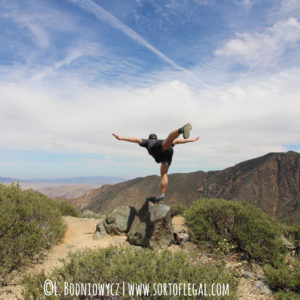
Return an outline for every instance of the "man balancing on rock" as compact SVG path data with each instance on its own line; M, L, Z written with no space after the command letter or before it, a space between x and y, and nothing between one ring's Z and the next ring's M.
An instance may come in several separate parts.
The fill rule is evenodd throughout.
M174 145L197 141L200 137L189 139L190 133L192 127L190 123L189 123L178 129L171 132L166 139L162 140L157 138L157 135L153 133L149 135L149 139L144 139L132 137L121 137L113 133L112 135L118 140L132 142L136 143L143 147L147 149L149 154L154 158L157 163L161 163L161 167L160 169L161 175L161 179L160 183L161 187L161 195L157 197L153 197L146 199L152 202L158 202L164 200L168 184L168 178L167 173L172 161L173 151ZM182 134L184 139L178 139L179 135Z

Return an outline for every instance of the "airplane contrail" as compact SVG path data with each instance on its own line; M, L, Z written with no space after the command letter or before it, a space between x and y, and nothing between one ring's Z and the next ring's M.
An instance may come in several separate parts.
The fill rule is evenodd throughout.
M95 4L92 0L68 0L74 3L81 7L82 9L86 10L95 15L98 19L107 23L113 27L119 30L133 40L149 49L150 50L163 60L177 69L181 71L187 71L182 67L180 66L161 52L153 46L150 43L137 33L126 25L99 5Z

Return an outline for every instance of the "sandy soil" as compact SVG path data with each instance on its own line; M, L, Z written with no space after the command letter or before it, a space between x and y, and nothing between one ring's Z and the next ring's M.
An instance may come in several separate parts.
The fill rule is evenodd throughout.
M68 216L63 218L67 226L67 230L63 239L60 243L44 253L46 256L44 260L39 264L35 264L27 268L25 272L36 273L43 271L47 274L53 270L54 268L62 265L61 259L67 257L68 253L87 248L91 249L100 248L105 248L111 245L120 245L126 243L126 236L108 236L104 237L99 240L94 240L93 235L96 229L96 225L101 220L97 219L77 218ZM16 276L15 280L8 286L0 290L0 300L9 300L22 299L21 295L22 287L16 283L20 278L20 276Z

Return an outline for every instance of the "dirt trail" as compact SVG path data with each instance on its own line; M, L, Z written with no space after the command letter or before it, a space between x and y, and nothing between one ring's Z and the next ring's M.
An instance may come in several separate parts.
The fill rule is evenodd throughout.
M93 235L97 224L99 223L100 219L78 218L67 216L63 218L67 226L67 230L63 239L59 244L54 246L49 250L45 252L46 258L39 264L34 264L27 268L25 272L34 274L43 271L47 274L51 272L54 268L62 265L61 259L67 257L68 253L87 248L91 249L100 248L105 248L111 245L120 245L127 242L125 242L127 236L108 236L104 237L99 240L94 240ZM22 286L17 284L18 279L20 279L20 276L17 278L8 286L0 290L0 300L9 300L22 299L21 293L22 289Z
M104 237L100 240L94 240L93 237L96 227L100 220L99 219L77 218L68 216L64 218L66 225L67 223L68 228L64 237L61 243L51 248L52 249L48 252L46 260L42 262L42 264L35 266L34 271L37 272L44 270L45 274L49 272L55 268L61 266L62 264L59 259L67 257L68 253L87 248L91 249L100 248L105 248L111 245L119 245L125 242L127 236L108 236Z

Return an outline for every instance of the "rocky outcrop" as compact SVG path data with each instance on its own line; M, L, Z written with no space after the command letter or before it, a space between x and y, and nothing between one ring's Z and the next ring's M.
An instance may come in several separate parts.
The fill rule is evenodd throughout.
M105 229L108 234L121 235L126 235L130 228L134 218L136 214L137 213L135 208L134 207L126 206L121 206L114 209L112 213L106 217L104 224Z
M152 249L161 249L167 247L174 242L172 222L171 208L169 206L162 204L153 204L147 201L144 204L138 212L127 235L129 243L133 245L139 246L148 247Z
M107 235L107 234L104 224L105 224L105 220L104 219L100 221L96 226L96 230L93 237L95 239L99 239Z
M241 200L246 201L253 205L261 208L267 213L278 218L291 217L300 209L300 153L290 151L286 153L270 153L266 155L240 163L234 166L221 171L202 172L202 171L190 173L174 174L169 174L168 199L167 204L173 204L177 203L188 204L200 198L221 198L231 200ZM137 207L143 205L143 199L157 193L157 188L159 185L159 176L149 176L142 178L136 178L132 180L118 184L108 186L104 186L97 190L90 193L89 200L89 205L85 208L98 212L104 213L116 206L125 204Z

